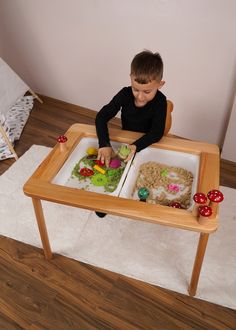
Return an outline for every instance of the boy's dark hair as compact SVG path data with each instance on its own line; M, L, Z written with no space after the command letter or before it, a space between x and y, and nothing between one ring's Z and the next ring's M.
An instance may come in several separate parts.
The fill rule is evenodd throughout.
M153 80L160 81L161 81L163 74L163 62L161 57L159 53L154 53L148 50L146 50L136 54L131 63L131 74L134 78L136 82L140 84L144 84L148 83Z

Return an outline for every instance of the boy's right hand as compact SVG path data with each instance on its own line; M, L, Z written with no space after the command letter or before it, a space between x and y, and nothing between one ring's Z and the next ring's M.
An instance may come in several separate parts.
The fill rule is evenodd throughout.
M112 155L113 157L114 152L112 148L113 147L103 147L98 149L98 155L97 159L100 160L101 160L102 163L105 163L106 167L109 167L110 162Z

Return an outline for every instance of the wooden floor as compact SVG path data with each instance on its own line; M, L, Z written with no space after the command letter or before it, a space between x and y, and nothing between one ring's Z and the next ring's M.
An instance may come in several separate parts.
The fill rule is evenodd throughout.
M236 329L236 311L217 305L206 302L138 281L57 255L49 262L44 260L42 250L4 237L0 237L0 329L63 329L161 329ZM20 157L33 143L51 147L55 145L55 140L58 135L62 134L75 122L94 124L95 113L86 109L70 105L63 102L43 97L44 102L41 106L37 101L20 139L16 144L16 151ZM221 184L231 187L236 188L236 164L226 161L221 161ZM9 168L14 160L0 161L0 175ZM119 120L113 120L112 127L119 127Z

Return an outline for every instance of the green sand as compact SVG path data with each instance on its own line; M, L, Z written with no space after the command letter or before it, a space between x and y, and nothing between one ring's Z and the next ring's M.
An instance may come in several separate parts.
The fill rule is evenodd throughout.
M90 183L95 186L104 186L104 191L107 192L111 192L115 191L118 185L124 171L126 165L122 160L121 162L121 166L120 167L116 169L108 167L99 165L98 166L104 170L105 170L105 174L102 174L93 167L97 164L95 162L96 158L93 158L88 156L84 156L74 167L71 174L71 178L76 178L80 181L85 181ZM91 176L84 176L80 174L81 167L82 168L89 168L89 169L94 171L94 174Z

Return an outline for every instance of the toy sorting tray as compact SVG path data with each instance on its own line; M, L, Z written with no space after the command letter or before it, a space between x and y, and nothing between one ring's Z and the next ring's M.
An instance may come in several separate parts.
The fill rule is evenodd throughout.
M119 169L117 170L115 169L105 168L105 174L99 173L95 170L91 164L94 160L88 160L86 164L82 160L87 154L87 149L92 148L98 149L97 138L85 137L80 140L80 141L65 163L57 174L52 181L52 183L60 185L89 191L98 193L107 194L114 196L119 196L120 191L130 167L132 159L126 163L122 162L122 175L120 175ZM73 170L84 168L87 167L95 171L95 175L89 177L85 177L81 179L73 175ZM116 152L121 145L121 143L110 141L114 151ZM113 180L115 183L115 188L109 190L109 183L111 181L110 188ZM96 181L100 180L101 186L100 184L96 185Z

